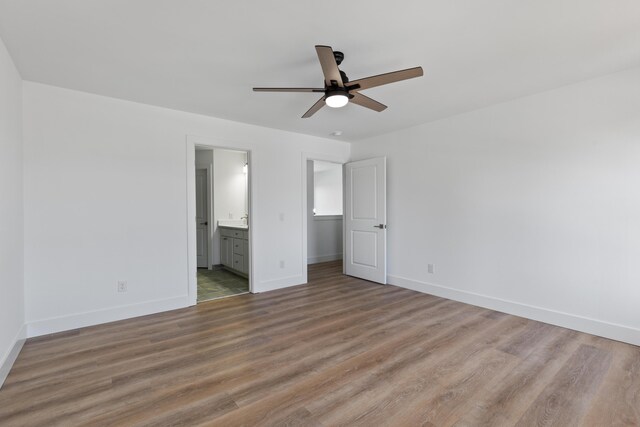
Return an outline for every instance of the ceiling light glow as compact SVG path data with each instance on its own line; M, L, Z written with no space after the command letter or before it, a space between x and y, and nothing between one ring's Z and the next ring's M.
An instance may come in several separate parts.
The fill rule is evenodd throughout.
M348 98L346 95L342 94L334 94L329 96L328 96L325 101L327 106L334 108L339 108L345 106L348 102Z

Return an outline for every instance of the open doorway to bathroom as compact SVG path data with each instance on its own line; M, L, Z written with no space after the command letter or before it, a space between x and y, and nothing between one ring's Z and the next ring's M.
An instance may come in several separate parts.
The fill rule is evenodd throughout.
M307 160L307 181L306 190L307 207L306 211L307 221L307 265L314 265L314 269L322 269L323 265L328 266L336 264L342 265L343 253L343 179L342 164L325 161L313 160Z
M202 146L195 146L195 181L197 288L197 303L210 300L248 293L250 289L249 282L250 273L249 250L249 181L248 152Z

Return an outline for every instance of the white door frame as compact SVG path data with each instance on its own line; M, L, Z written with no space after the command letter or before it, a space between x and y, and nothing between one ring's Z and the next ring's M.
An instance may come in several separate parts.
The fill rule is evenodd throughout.
M231 141L214 138L186 135L186 153L187 213L186 219L187 225L187 285L188 304L192 306L197 304L197 264L196 219L195 162L195 147L199 146L211 149L224 149L238 151L243 151L247 153L248 173L248 210L249 260L249 291L254 294L255 272L254 251L254 223L253 218L256 213L255 204L256 186L257 180L252 179L256 171L256 163L251 149L240 146Z
M331 162L343 165L349 160L344 158L325 154L308 152L302 152L302 206L302 265L301 267L302 271L303 283L308 283L307 259L308 255L308 230L307 193L307 160ZM344 166L343 168L343 219L344 217ZM344 233L343 231L343 255L344 257ZM343 229L344 231L344 219L343 221ZM344 271L344 261L343 263L343 273Z

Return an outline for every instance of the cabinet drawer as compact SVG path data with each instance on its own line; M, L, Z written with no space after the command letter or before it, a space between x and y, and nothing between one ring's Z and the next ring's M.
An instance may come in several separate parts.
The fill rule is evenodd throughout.
M247 239L248 237L248 231L246 230L232 229L228 228L220 227L220 232L221 236L227 237L238 238L242 238Z
M235 254L234 252L233 257L233 263L232 268L238 271L243 272L244 272L244 257L243 255Z
M246 241L242 239L237 238L233 238L235 239L232 239L233 245L233 253L239 255L245 255L244 244Z
M226 228L222 228L221 226L220 231L221 236L226 237L234 237L234 230Z

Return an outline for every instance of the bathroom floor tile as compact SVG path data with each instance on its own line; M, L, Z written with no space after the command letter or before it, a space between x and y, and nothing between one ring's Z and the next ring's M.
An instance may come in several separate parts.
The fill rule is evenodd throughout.
M249 292L248 280L242 277L225 270L214 270L198 269L197 276L197 290L198 294L197 298L198 302Z

